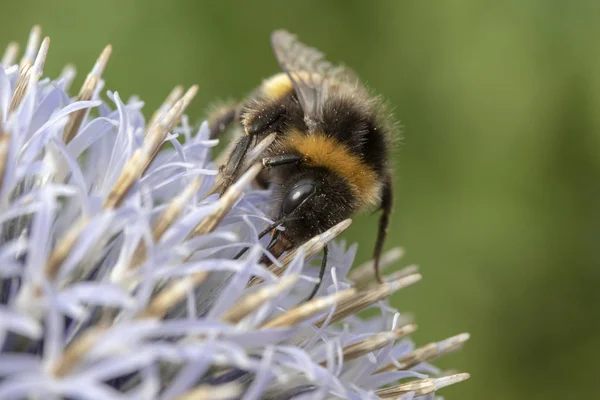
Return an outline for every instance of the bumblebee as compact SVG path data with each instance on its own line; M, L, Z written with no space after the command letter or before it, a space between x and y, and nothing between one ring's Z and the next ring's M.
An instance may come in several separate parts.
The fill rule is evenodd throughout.
M380 256L389 225L393 201L392 167L390 161L390 151L398 126L380 98L372 95L351 70L343 66L336 66L327 61L321 52L298 41L294 35L279 29L272 34L271 42L275 57L283 71L267 79L244 101L209 119L211 134L216 137L234 123L240 123L244 132L232 147L227 162L221 167L222 185L219 190L221 194L240 174L247 152L257 143L269 134L276 133L276 140L262 153L264 169L257 181L272 189L274 198L271 216L275 222L261 233L261 237L272 231L272 239L267 249L276 257L301 245L309 239L361 211L374 208L381 212L373 256L376 279L382 283L379 267ZM325 245L319 279L320 283L326 269L327 249ZM319 283L308 298L312 298L318 290Z

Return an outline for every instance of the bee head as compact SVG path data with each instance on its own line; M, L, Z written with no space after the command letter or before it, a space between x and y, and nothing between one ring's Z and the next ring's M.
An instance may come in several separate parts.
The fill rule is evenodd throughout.
M316 235L325 231L346 218L356 211L356 202L352 190L342 177L324 168L304 168L297 173L287 177L284 184L279 185L278 189L280 201L276 203L278 208L278 220L283 220L282 227L284 226L283 237L293 245L299 245Z
M307 177L299 180L289 187L283 197L281 203L281 212L282 216L287 217L295 213L298 208L316 194L316 182L312 179Z

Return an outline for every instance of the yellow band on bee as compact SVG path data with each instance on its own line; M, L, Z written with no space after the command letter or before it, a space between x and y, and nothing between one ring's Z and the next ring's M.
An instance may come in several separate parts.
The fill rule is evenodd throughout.
M293 85L291 81L286 73L279 73L265 80L262 85L261 89L264 95L271 99L280 99L290 93L293 89Z
M376 173L370 166L363 162L360 156L354 153L345 145L341 143L335 138L322 133L307 134L300 131L292 131L284 136L284 144L297 150L306 160L308 165L328 168L346 179L361 202L363 206L379 205L381 185Z

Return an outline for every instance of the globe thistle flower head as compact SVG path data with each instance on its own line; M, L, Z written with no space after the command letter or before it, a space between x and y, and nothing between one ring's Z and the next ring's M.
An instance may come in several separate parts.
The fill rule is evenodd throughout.
M56 80L42 78L50 43L35 26L18 65L18 45L9 43L0 63L0 398L99 399L297 399L340 398L359 399L431 397L438 389L468 378L468 374L443 374L428 362L460 347L469 337L465 333L417 348L407 337L417 327L387 303L389 295L422 279L413 265L388 276L384 284L375 284L371 263L351 269L357 246L333 241L352 221L344 221L277 260L271 257L258 233L271 222L266 214L270 192L253 188L252 182L260 171L259 154L274 138L274 134L259 144L249 156L245 172L221 197L210 193L220 178L211 157L217 141L211 139L206 122L194 129L184 113L198 89L176 87L146 123L139 98L122 99L117 91L105 91L102 76L111 55L111 46L104 48L76 97L68 95L76 70L67 66ZM329 268L314 299L302 302L317 282L318 268L311 263L327 242L329 246ZM397 248L383 256L382 266L394 265L403 253ZM363 319L357 314L374 308L376 316ZM242 248L249 248L243 258L233 258ZM261 262L263 255L271 259L271 267Z

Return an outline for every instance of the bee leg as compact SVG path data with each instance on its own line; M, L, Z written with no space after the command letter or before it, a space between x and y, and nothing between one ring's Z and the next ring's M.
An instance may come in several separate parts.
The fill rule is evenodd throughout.
M294 155L288 154L290 155L282 155L273 157L263 158L262 161L263 166L265 169L259 174L255 180L256 184L263 189L267 189L269 185L269 175L268 170L274 167L291 164L295 163L298 164L304 161L302 157Z
M240 121L240 113L241 109L239 105L235 104L219 108L208 117L209 128L210 132L210 139L216 138L224 132L236 121Z
M222 194L227 187L231 184L240 171L241 166L246 153L251 142L251 135L244 135L239 141L232 152L228 163L222 167L221 173L223 174L223 185L220 193ZM264 158L262 159L262 163L265 168L270 168L295 163L299 163L303 161L303 157L293 154L285 154L276 156Z
M243 124L244 125L245 133L238 141L231 152L227 163L223 166L221 172L223 177L223 181L218 192L222 195L225 191L238 176L246 155L253 139L260 138L260 135L270 131L272 127L281 117L286 110L282 107L278 107L271 110L264 110L260 116L252 118L246 118ZM272 130L272 132L277 132L277 130Z
M323 249L323 257L319 274L319 281L315 286L313 290L310 295L306 298L305 298L304 302L311 300L314 297L318 291L321 285L326 269L328 254L328 247L326 243Z
M262 239L265 235L269 233L278 227L285 222L285 219L280 219L271 224L261 232L258 235L258 240ZM249 248L250 247L245 247L239 251L233 259L236 260L240 258Z
M295 163L299 163L303 161L303 157L295 154L282 154L284 155L272 156L274 157L263 158L262 163L265 168L268 168Z
M221 171L223 178L222 184L219 190L219 194L223 194L227 188L231 185L239 173L253 137L249 135L243 135L237 142L230 155L227 163L223 166Z
M375 275L378 283L384 283L380 273L380 257L388 230L393 203L393 186L391 176L388 176L384 184L382 192L382 198L380 208L382 210L382 214L380 217L377 237L373 255Z

